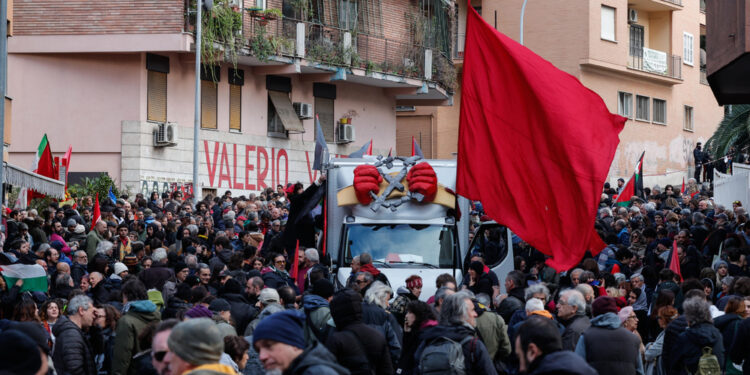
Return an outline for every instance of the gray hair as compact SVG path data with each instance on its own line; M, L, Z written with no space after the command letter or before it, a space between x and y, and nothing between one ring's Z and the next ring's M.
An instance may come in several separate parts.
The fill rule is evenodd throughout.
M77 315L79 309L86 311L93 307L93 303L92 299L85 295L77 295L68 302L67 311L69 315Z
M210 272L210 268L208 264L202 263L198 263L197 268L199 271L203 269L208 269Z
M600 219L601 218L609 217L613 216L612 210L609 208L603 208L599 210Z
M634 206L629 209L629 211L632 213L640 213L640 211L639 207L635 206Z
M704 224L705 222L705 215L699 212L695 212L693 215L693 220L695 223L696 224Z
M575 268L568 274L571 276L576 273L578 273L580 278L580 274L584 272L584 270L580 268Z
M440 288L439 288L436 293L434 297L435 305L439 306L441 301L451 292L455 292L453 290L445 286L444 286Z
M489 307L491 302L491 299L489 295L485 293L480 293L476 295L476 299L478 303L487 307Z
M113 243L109 241L103 240L98 243L96 249L96 253L98 254L107 255L110 250L114 247Z
M193 236L197 235L199 230L198 226L194 224L191 224L186 227L190 233L191 236Z
M58 287L70 286L71 276L68 274L62 273L57 276L55 282L55 286Z
M631 275L630 280L632 283L633 279L639 279L640 281L644 281L644 278L641 273L635 273Z
M592 286L588 285L589 284L582 283L578 285L574 288L578 291L585 297L588 295L594 295L594 291Z
M645 208L647 212L652 212L656 211L656 206L654 202L649 202L643 205Z
M165 249L163 248L158 248L153 251L153 252L151 257L154 262L160 262L167 258L167 253Z
M543 284L539 283L540 284L534 284L526 288L524 297L527 301L528 300L533 297L533 295L538 293L542 293L546 296L545 297L544 303L545 302L549 299L550 293L548 288Z
M196 269L198 265L198 260L196 255L190 254L185 257L185 262L189 269Z
M369 303L377 305L384 309L388 308L387 301L393 293L391 288L383 283L379 281L375 281L369 288L365 294L365 301Z
M317 263L319 262L319 254L317 249L313 248L309 248L304 251L305 258L306 258L312 262Z
M368 272L363 271L359 271L355 276L355 279L362 275L364 276L364 281L371 283L373 280L373 275Z
M575 289L568 289L561 292L561 298L565 297L567 300L567 304L573 306L577 307L576 315L585 315L586 309L586 302L584 297L582 293Z
M442 304L439 319L440 323L444 325L464 325L469 315L469 307L464 301L468 299L471 300L472 296L468 291L461 291L445 297Z
M79 250L74 253L75 258L76 257L79 257L87 255L86 251L82 250Z
M524 274L519 271L515 270L510 272L506 275L506 280L509 280L513 282L514 288L518 288L523 286Z
M365 252L359 255L360 264L363 265L369 264L372 263L372 258L371 254Z
M525 307L525 312L528 314L535 311L539 311L544 310L544 305L543 301L537 298L531 298L526 302Z
M713 323L710 311L710 305L704 298L696 297L692 297L683 302L683 313L689 326L693 326L704 322Z

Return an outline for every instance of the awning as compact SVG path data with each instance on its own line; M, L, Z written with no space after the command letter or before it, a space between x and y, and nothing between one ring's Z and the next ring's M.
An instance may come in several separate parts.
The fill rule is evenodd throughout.
M277 91L269 90L268 92L277 113L286 131L293 133L304 133L305 131L302 123L293 107L292 103L286 93Z
M65 195L65 186L64 182L46 177L8 163L3 163L3 182L7 184L27 188L39 193L58 199L64 199Z

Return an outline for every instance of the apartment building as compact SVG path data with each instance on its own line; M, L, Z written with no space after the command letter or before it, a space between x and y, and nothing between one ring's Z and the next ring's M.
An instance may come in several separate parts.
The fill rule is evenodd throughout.
M294 181L311 183L317 176L312 167L315 138L314 115L318 115L331 153L346 155L372 139L375 152L386 153L396 145L396 106L437 106L450 104L455 75L449 55L453 4L429 1L365 0L234 0L214 1L213 10L206 15L209 25L203 27L202 59L214 58L218 63L204 65L198 78L195 73L195 0L114 0L95 2L79 0L14 0L14 34L9 43L9 95L14 98L13 121L18 134L10 150L10 158L16 165L30 166L40 138L47 132L54 154L62 153L72 144L71 174L78 177L106 172L132 193L192 188L194 89L196 78L200 79L199 184L204 195L229 190L241 195Z
M644 171L646 184L680 183L683 176L692 175L692 151L697 142L704 142L712 135L723 115L723 109L717 103L706 80L704 43L706 30L704 2L695 0L545 0L527 0L524 18L524 45L559 68L574 76L601 96L611 112L621 114L629 119L620 136L620 143L610 171L610 180L630 175L641 152L645 151ZM407 116L422 116L433 123L431 135L436 157L450 157L455 153L459 105L448 108L416 108L412 113L399 112L399 134L410 135L419 131L410 131ZM472 0L471 4L488 24L516 40L520 40L521 11L524 0ZM453 54L459 77L462 64L466 13L465 3L460 1L457 5L457 25ZM454 103L460 103L460 87L454 93Z

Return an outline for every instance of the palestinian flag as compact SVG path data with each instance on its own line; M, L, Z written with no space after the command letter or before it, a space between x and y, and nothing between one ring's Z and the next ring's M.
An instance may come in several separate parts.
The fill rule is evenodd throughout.
M643 158L645 154L645 150L640 157L635 169L635 172L633 178L635 179L634 188L635 189L634 194L639 197L646 198L645 196L643 184Z
M645 151L643 152L636 166L634 174L631 177L626 183L614 203L616 206L627 206L633 196L643 197L644 193L643 188L643 183L642 162Z
M37 291L47 293L48 285L47 275L43 267L37 264L32 265L16 264L11 265L4 265L0 266L0 271L9 289L21 278L24 282L20 292L31 291Z
M57 176L55 165L50 145L46 134L45 133L39 145L32 168L32 171L43 176L58 180L59 176ZM29 190L27 198L29 202L34 198L40 198L45 196L43 195Z

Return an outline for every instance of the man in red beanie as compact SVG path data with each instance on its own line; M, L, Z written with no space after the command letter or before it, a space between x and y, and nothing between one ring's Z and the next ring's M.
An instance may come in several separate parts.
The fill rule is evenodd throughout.
M591 326L583 332L574 351L585 360L601 374L614 375L632 375L644 373L643 366L639 350L640 342L637 336L621 326L620 320L617 314L618 309L615 298L607 296L601 296L592 303L592 313L594 317L591 321Z

